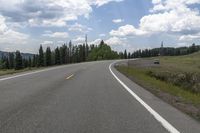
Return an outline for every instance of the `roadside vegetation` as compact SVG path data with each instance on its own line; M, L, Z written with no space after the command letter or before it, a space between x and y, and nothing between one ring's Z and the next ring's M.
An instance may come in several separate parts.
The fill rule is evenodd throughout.
M150 49L138 50L131 53L124 50L124 52L117 52L112 50L111 47L102 40L99 45L88 45L86 41L84 44L74 45L71 41L67 44L63 44L63 45L52 50L49 46L45 49L44 50L42 44L39 49L38 54L24 54L17 50L16 52L4 52L0 51L0 75L3 75L16 73L24 71L53 66L75 63L78 63L88 61L106 60L119 59L127 59L143 57L152 57L156 56L163 55L163 54L172 56L179 55L185 55L193 53L199 50L200 50L200 46L193 44L189 47L183 47L175 48L165 47ZM157 75L154 75L152 72L152 77ZM194 85L194 89L195 91L195 87ZM198 88L198 83L197 86Z
M49 48L48 46L44 52L43 48L42 45L41 45L37 54L27 57L23 57L20 51L12 52L7 55L2 55L0 61L0 75L12 74L14 73L41 68L57 65L69 64L74 63L78 63L88 61L105 60L118 59L120 58L118 53L112 50L110 46L104 43L103 39L99 45L90 45L86 44L78 45L73 45L71 41L67 45L65 44L60 47L58 47L54 50L51 50L50 46Z
M199 120L200 120L200 52L197 52L189 55L179 56L166 56L154 58L147 58L128 62L129 66L123 65L125 66L117 66L116 68L132 80L145 88L165 101L171 104L186 113L190 115ZM156 65L154 63L155 59L160 61L160 64Z

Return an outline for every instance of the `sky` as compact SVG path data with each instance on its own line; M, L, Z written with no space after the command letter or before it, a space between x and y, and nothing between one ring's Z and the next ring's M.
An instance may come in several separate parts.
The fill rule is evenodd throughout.
M50 46L52 49L65 43L68 43L71 39L74 44L84 43L86 33L88 35L88 44L98 44L102 39L116 51L122 51L126 49L131 52L138 49L160 47L162 40L165 46L173 47L188 46L193 43L200 44L200 0L0 0L0 51L12 51L19 50L23 52L37 53L40 43L45 47Z

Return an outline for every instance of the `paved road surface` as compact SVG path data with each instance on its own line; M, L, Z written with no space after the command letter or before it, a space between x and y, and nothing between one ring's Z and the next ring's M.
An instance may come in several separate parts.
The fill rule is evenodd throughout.
M101 61L99 62L95 62L76 64L52 68L30 74L16 75L18 76L12 77L8 76L0 77L0 133L167 133L166 127L164 126L139 102L121 85L111 73L108 66L114 61ZM200 127L199 123L169 105L165 103L131 81L111 67L114 74L128 87L142 99L165 120L180 132L191 133L200 133Z

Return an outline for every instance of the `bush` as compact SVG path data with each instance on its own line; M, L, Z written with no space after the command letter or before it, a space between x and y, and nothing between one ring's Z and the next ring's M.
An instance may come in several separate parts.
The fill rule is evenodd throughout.
M168 83L173 84L175 85L183 88L193 92L196 93L200 93L200 73L196 73L180 72L174 73L166 71L153 71L149 70L148 72L147 70L147 75L148 75L162 81L164 81Z

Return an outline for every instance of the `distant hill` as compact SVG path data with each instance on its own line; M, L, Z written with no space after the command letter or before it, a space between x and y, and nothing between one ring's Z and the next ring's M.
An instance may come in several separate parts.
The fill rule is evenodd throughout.
M35 55L34 54L26 53L21 53L22 57L28 59L30 56L31 58ZM9 52L1 51L0 52L0 58L3 56L8 56ZM14 53L16 52L11 52Z

